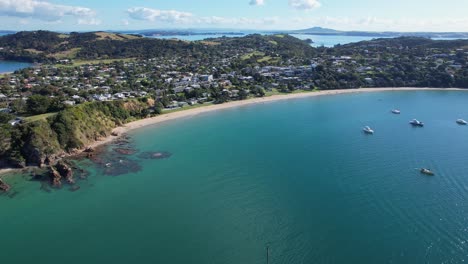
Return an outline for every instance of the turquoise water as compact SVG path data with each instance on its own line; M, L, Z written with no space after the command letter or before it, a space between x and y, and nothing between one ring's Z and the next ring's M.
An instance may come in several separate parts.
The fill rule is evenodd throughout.
M17 70L29 67L33 66L32 65L31 63L18 62L12 61L4 61L0 60L0 73L11 72L13 72Z
M143 171L117 177L103 176L93 164L81 163L94 172L77 193L64 190L47 193L39 190L39 183L28 182L15 185L20 192L15 198L0 197L2 235L0 241L3 263L156 263L266 263L265 245L270 244L270 263L458 263L468 260L468 163L466 159L468 128L454 123L457 118L468 119L468 93L450 91L419 91L415 92L386 92L315 97L248 106L195 116L149 127L130 133L139 151L169 151L174 155L164 160L140 160ZM429 167L437 173L434 177L423 176L414 168ZM416 117L427 124L424 128L413 128L407 122ZM372 136L364 135L360 129L368 124L377 132ZM394 108L401 109L402 115L393 115L389 111Z

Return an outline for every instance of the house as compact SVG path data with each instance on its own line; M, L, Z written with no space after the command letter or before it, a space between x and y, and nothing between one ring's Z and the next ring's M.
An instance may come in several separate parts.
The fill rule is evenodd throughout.
M200 81L207 82L212 82L214 79L213 75L200 75L199 78Z
M72 101L68 100L63 102L64 105L73 106L75 105L75 101Z
M3 94L0 94L0 101L4 101L8 99L8 97Z

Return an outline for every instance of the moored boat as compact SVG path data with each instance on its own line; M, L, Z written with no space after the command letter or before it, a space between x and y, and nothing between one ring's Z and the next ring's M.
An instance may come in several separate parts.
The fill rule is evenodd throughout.
M369 134L374 134L374 130L372 130L369 126L365 126L363 129L364 133Z
M397 109L393 109L391 112L394 114L401 114L401 111Z
M421 122L416 119L412 119L414 120L410 121L410 124L414 126L416 126L423 127L424 125L425 124Z
M430 175L428 176L433 176L436 174L430 170L426 168L421 168L420 171L421 174Z
M462 119L458 119L456 122L461 125L467 125L468 123L468 122Z

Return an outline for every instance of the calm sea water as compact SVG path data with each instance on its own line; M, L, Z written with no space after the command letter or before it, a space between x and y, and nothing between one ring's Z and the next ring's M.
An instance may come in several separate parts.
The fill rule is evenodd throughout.
M21 192L14 198L0 197L0 209L2 263L118 263L266 263L266 244L270 246L270 263L461 263L468 260L468 163L466 159L468 128L454 123L457 118L468 118L468 93L448 91L418 91L414 92L388 92L315 97L248 106L200 115L138 130L130 134L139 151L170 151L174 156L164 160L141 160L143 171L117 177L103 176L93 164L81 163L94 173L77 193L64 190L47 193L39 190L39 184L16 178L16 188ZM429 167L438 174L433 177L423 176L414 168ZM413 128L407 122L413 118L426 122L425 128ZM372 136L364 135L360 129L368 124L377 132ZM391 115L392 108L401 108L402 115Z
M21 62L9 61L4 61L0 60L0 73L11 72L13 72L17 70L29 67L30 67L34 64Z
M323 46L328 47L332 47L338 44L345 44L367 40L374 39L370 37L363 37L341 36L331 36L315 35L293 34L292 36L296 37L300 39L311 39L315 42L311 46L318 47ZM173 36L163 36L155 37L153 38L166 39L175 39L173 38L190 41L194 41L203 40L209 38L216 38L223 37L223 35L175 35ZM230 35L226 37L242 37L245 35Z
M353 36L338 36L320 35L298 34L292 34L294 37L305 40L306 39L311 39L315 42L310 44L315 47L322 47L320 46L328 47L332 47L339 44L344 45L346 44L375 39L377 37ZM203 40L209 38L218 38L224 35L220 34L218 35L185 35L163 36L155 37L153 38L166 39L178 39L190 41L194 41ZM453 40L456 38L433 38L436 40ZM226 37L241 37L245 35L230 35Z

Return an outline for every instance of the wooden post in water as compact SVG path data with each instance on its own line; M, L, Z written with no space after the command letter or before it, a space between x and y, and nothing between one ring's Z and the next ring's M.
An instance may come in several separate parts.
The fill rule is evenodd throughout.
M266 256L267 264L269 264L269 245L267 245L266 248Z

